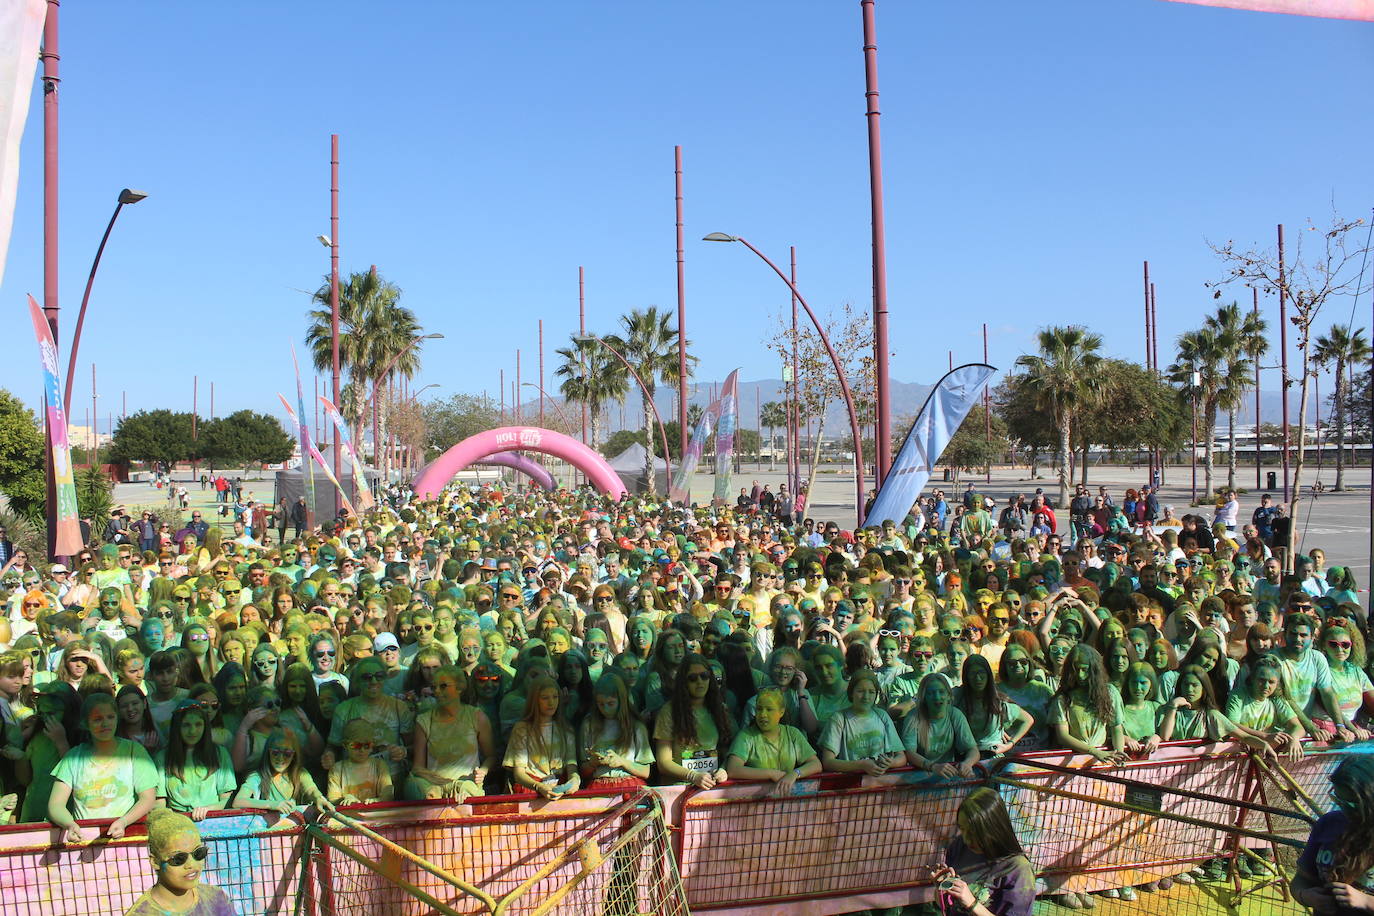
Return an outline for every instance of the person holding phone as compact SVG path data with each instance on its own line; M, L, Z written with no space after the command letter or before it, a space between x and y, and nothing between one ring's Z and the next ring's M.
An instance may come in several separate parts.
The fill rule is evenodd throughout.
M945 862L931 870L946 913L965 913L974 916L1030 916L1035 898L1036 875L1019 842L1002 798L992 788L980 787L971 792L959 806L956 816L958 835L946 851Z

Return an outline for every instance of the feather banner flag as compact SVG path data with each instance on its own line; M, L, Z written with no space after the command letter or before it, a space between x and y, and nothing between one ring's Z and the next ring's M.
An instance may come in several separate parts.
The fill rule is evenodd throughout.
M690 498L690 482L704 450L704 445L713 427L717 427L717 442L715 498L725 498L721 493L728 494L730 461L733 451L734 435L737 424L737 369L732 372L722 387L722 395L707 407L694 429L686 451L680 461L670 486L669 499L684 505ZM722 468L722 449L725 455Z
M318 399L335 427L339 445L344 455L350 462L359 504L364 512L375 506L375 501L368 485L364 467L352 445L348 435L345 421L337 407L326 397L322 395Z
M738 369L727 377L718 400L719 409L715 413L718 418L715 460L715 483L713 495L714 500L728 500L736 430L738 423L738 396L737 383Z
M59 383L59 361L58 352L47 318L33 296L29 294L28 301L30 313L40 352L40 360L43 372L47 434L46 446L55 484L56 510L52 515L56 520L55 556L73 556L81 551L84 545L81 536L78 505L70 456L68 430Z
M6 258L13 222L19 172L21 142L29 109L46 9L45 0L9 0L0 4L0 279L3 279Z
M1374 21L1374 0L1171 0L1192 4L1242 10L1324 18L1365 21Z
M308 504L313 512L316 506L316 492L313 466L309 459L309 454L315 451L309 429L303 422L306 415L303 388L296 353L292 342L291 350L297 386L297 406L299 417L294 414L283 397L282 402L296 424L302 453L302 469Z
M865 519L864 526L875 527L887 519L900 523L915 503L942 453L978 399L996 369L990 365L975 363L957 367L945 375L930 393L894 460L880 491Z
M283 395L279 393L279 397L288 415L296 426L302 442L304 467L303 474L310 466L310 458L318 464L328 480L332 483L339 495L343 506L351 515L356 517L357 513L340 483L333 473L324 457L310 440L306 429Z

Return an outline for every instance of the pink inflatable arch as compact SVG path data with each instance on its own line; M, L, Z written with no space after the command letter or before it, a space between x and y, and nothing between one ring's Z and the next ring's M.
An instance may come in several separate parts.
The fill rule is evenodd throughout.
M491 454L474 463L478 465L510 468L529 477L544 490L553 490L556 486L553 476L549 471L531 459L517 452L503 452Z
M518 426L497 428L474 435L451 447L417 474L412 486L421 499L434 499L453 476L476 461L497 453L516 450L541 452L563 459L581 470L592 484L604 494L618 498L627 491L622 480L601 455L582 443L564 434L535 427Z

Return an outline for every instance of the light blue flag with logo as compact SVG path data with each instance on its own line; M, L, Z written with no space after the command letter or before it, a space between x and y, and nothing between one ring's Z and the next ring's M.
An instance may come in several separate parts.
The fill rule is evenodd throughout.
M957 367L945 375L931 392L896 457L877 497L865 520L865 527L879 527L886 519L900 523L915 504L929 478L931 470L997 370L990 365L974 363Z

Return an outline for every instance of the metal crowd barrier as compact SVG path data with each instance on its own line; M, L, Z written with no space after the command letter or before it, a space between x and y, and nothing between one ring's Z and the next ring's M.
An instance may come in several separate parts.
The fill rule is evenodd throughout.
M1283 880L1325 801L1329 772L1348 754L1374 752L1374 744L1312 749L1304 758L1276 766L1234 751L1234 746L1185 742L1165 745L1150 758L1106 767L1056 751L994 761L973 780L944 781L910 770L875 778L829 775L799 782L790 796L774 797L771 784L731 783L709 791L671 786L610 795L578 794L551 803L525 797L474 798L467 803L393 803L347 807L340 818L313 824L249 812L220 812L201 825L211 853L203 879L226 889L240 913L339 916L491 914L496 916L684 914L690 909L734 916L812 916L933 901L937 893L929 873L955 835L955 810L969 791L983 784L1000 789L1046 896L1166 883L1205 862L1228 868L1225 901L1216 883L1208 886L1214 909L1198 908L1200 888L1171 890L1194 893L1189 911L1221 913L1241 904L1278 916L1302 911L1288 898ZM50 825L0 827L0 905L7 916L120 915L154 880L144 838L133 833L118 841L67 847ZM1142 896L1140 904L1116 899L1110 912L1161 912L1162 898ZM1268 880L1240 880L1240 861Z

